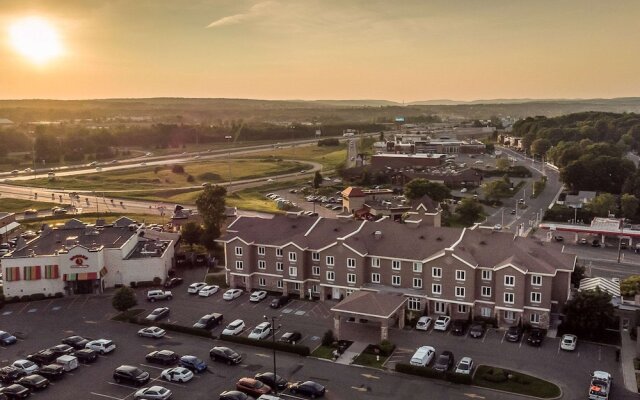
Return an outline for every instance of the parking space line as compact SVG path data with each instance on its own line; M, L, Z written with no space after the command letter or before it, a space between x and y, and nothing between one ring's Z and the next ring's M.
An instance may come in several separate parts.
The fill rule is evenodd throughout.
M97 396L98 396L111 399L118 400L123 400L123 398L112 396L104 394L94 392L90 392L90 394Z
M31 303L30 302L26 304L18 311L18 314L21 314L26 308L30 306Z
M141 364L143 363L139 364L144 367L156 369L161 370L167 369L165 368L164 368L156 366L145 364Z
M78 297L74 297L72 301L71 302L67 307L67 309L70 309L71 307L75 302L76 300L77 302Z

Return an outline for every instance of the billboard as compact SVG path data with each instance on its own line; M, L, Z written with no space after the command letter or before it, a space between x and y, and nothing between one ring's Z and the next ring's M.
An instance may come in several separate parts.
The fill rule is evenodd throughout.
M405 118L401 116L397 116L396 118L395 116L395 122L399 123L403 123L405 122Z

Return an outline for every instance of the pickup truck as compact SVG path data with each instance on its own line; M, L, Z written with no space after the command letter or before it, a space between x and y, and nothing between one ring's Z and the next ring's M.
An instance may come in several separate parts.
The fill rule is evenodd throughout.
M602 371L593 371L592 378L590 383L589 396L589 400L608 400L611 389L612 383L612 377L609 373Z

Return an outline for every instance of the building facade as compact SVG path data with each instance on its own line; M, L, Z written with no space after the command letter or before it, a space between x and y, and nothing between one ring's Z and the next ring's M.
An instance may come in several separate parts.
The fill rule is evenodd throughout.
M230 224L226 233L218 241L224 244L227 280L231 287L242 287L248 290L261 289L320 300L341 300L355 291L366 290L384 293L399 293L407 298L406 310L414 316L423 314L436 315L445 314L455 318L481 317L495 318L498 324L504 326L521 322L547 328L552 313L558 313L570 295L570 277L575 265L575 257L560 252L551 246L535 240L486 229L467 229L434 227L415 216L405 223L393 222L386 218L375 222L305 217L291 214L267 219L240 217Z

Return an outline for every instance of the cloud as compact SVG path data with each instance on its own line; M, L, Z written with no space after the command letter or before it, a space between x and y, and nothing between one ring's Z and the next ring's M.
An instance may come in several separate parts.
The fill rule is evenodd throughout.
M262 15L263 15L270 9L277 4L277 2L268 0L263 2L257 3L252 6L245 12L232 15L220 18L210 23L206 28L213 28L217 27L237 24L257 18Z

